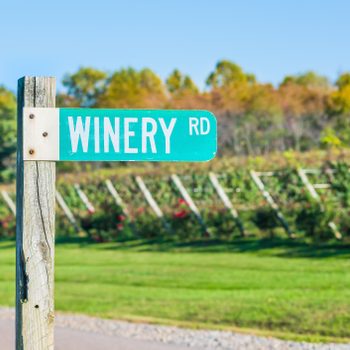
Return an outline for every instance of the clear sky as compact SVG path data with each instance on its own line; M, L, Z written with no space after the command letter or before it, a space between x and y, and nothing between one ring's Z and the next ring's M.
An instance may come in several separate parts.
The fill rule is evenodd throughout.
M137 68L150 67L164 79L175 67L190 75L201 88L206 78L219 59L229 59L239 64L247 71L256 74L260 81L277 84L285 75L299 73L311 69L334 80L339 73L350 70L350 1L346 0L129 0L117 0L0 0L0 83L15 90L17 79L24 75L54 75L60 81L65 73L75 71L81 66L90 66L109 71L129 66Z

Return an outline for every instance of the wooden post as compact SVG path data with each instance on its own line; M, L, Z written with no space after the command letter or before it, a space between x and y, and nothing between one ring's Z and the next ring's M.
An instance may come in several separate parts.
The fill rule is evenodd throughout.
M270 194L265 187L265 186L260 177L260 174L252 170L251 169L250 174L252 179L265 199L269 205L273 210L274 211L277 218L280 222L282 225L285 231L290 238L294 238L294 235L292 231L291 231L287 222L278 205ZM264 173L264 175L269 176L273 176L273 173L269 172L268 173Z
M237 225L242 237L246 236L245 235L243 224L239 218L237 210L234 208L232 203L223 188L220 184L218 179L216 175L212 172L209 173L209 178L212 184L218 195L222 201L225 207L231 214L236 224Z
M120 195L110 179L107 179L105 182L107 188L110 193L115 201L116 205L121 209L123 214L127 217L129 221L129 225L135 236L138 236L135 224L131 214L130 213L128 208L122 199Z
M8 206L14 216L16 216L16 208L15 204L10 196L7 191L3 190L2 189L1 193L4 200Z
M162 211L155 200L154 199L143 180L140 176L136 176L135 179L136 182L144 196L147 202L150 206L158 218L163 219L164 219L164 216Z
M16 252L16 350L50 350L54 348L54 246L55 224L55 163L47 161L23 161L24 152L29 150L23 150L23 138L26 132L23 128L23 107L55 107L55 79L47 77L24 77L18 81L17 158L17 187ZM27 123L35 123L35 115L25 116L31 120Z
M210 235L210 234L202 217L199 210L186 189L183 185L181 180L178 175L172 173L171 178L171 179L180 193L183 199L196 218L202 229L204 234L206 235Z
M331 186L328 184L312 184L309 180L307 173L308 171L310 174L310 171L300 168L297 170L299 177L313 199L319 204L322 211L324 211L324 207L320 197L317 192L315 188L328 188ZM332 231L336 239L338 239L338 240L342 239L342 235L334 221L329 221L328 225ZM311 173L317 174L317 170L311 170L311 172Z
M58 203L61 208L69 221L73 226L77 233L78 231L78 234L81 230L77 221L71 210L69 208L64 199L58 190L56 190L56 195L55 193L57 203Z
M95 213L96 210L95 209L93 205L90 201L85 193L81 188L79 184L74 184L74 187L79 197L84 204L89 213Z
M107 179L105 182L107 188L110 193L115 201L116 205L119 206L125 216L127 216L130 220L131 218L131 217L128 209L121 197L112 183L111 180Z
M304 185L307 189L312 198L318 202L319 203L321 203L321 200L317 192L314 187L310 182L308 178L304 169L299 168L297 171L300 178Z
M147 202L150 206L156 215L163 223L164 228L169 232L171 232L171 228L170 226L165 219L164 215L162 211L153 197L146 185L141 177L142 176L137 176L136 175L135 180L137 184L145 198Z

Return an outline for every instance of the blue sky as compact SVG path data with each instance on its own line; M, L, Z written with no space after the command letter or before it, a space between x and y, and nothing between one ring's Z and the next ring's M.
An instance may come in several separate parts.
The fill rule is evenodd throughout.
M45 75L56 76L60 82L65 73L75 71L81 66L90 66L109 71L129 66L137 68L150 67L164 79L175 67L190 75L201 88L206 78L219 59L229 59L241 65L246 71L254 73L260 81L277 84L285 75L298 73L312 69L334 80L339 73L350 70L350 1L344 0L186 0L97 0L59 0L54 2L47 0L2 0L0 4L0 28L1 32L0 53L0 83L14 90L18 78L24 75Z

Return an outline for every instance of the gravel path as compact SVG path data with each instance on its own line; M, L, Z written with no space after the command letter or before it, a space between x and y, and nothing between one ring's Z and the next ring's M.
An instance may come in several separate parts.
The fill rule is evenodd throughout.
M84 349L119 349L126 350L130 349L141 350L175 349L180 350L186 349L193 350L251 350L350 350L350 344L319 344L301 343L241 334L221 331L188 330L175 327L150 325L146 324L132 323L122 321L108 320L80 315L57 314L56 319L56 339L59 344L59 338L62 332L67 335L70 342L79 341L82 337L78 334L82 333L95 336L95 345L88 347L84 346ZM0 308L0 321L6 320L14 322L14 310L9 308ZM122 347L115 347L117 342L123 342L124 345L118 344ZM62 346L66 350L70 350L69 346ZM0 331L2 323L0 323ZM61 348L59 345L57 349Z

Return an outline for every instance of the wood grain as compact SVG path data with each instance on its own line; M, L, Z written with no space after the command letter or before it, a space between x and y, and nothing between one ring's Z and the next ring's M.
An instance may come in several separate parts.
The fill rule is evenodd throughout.
M55 107L55 79L46 77L24 77L18 81L18 137L17 166L17 197L16 256L16 350L46 350L54 348L54 248L55 223L55 162L39 161L23 161L23 120L22 107Z

